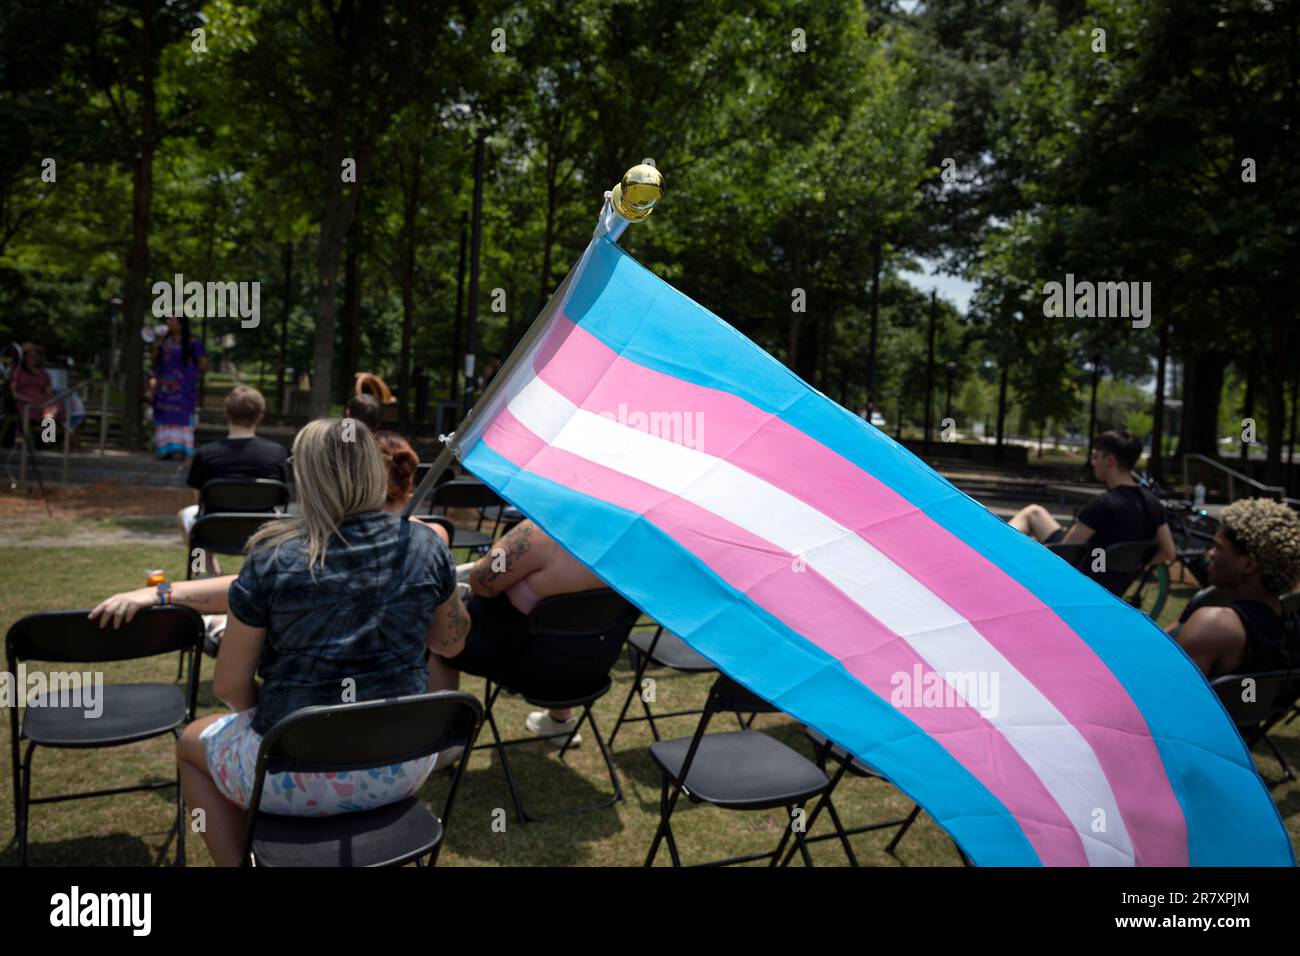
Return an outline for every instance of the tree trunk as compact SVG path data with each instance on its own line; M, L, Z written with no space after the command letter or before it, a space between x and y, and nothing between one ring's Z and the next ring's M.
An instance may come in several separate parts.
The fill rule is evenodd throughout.
M1285 299L1275 299L1271 313L1271 349L1264 368L1263 383L1266 390L1268 425L1265 478L1268 484L1281 485L1285 484L1282 454L1286 433L1286 386L1292 358L1291 352L1296 346L1294 331L1294 307Z
M1009 365L1004 361L1000 373L997 412L995 461L1003 460L1004 447L1005 425L1009 372Z
M930 308L925 394L923 445L927 453L931 439L932 417L932 398L934 382L935 348L935 343L937 320L937 293L932 289Z
M1169 322L1166 318L1161 324L1158 348L1157 372L1154 401L1152 441L1152 453L1148 465L1148 473L1158 481L1163 482L1164 447L1165 387L1169 333Z
M141 360L141 332L145 307L145 290L149 256L149 237L152 191L153 146L151 137L146 134L133 161L132 238L127 257L127 274L123 300L123 358L125 378L125 403L123 425L123 439L127 449L137 449L143 440L141 422L144 386L144 370ZM151 125L151 119L146 117L145 126ZM150 96L146 102L153 104Z
M360 264L360 216L353 219L352 227L349 231L346 245L344 301L344 352L340 366L339 398L344 404L352 395L356 375L360 369L360 310L362 278Z
M149 263L149 238L153 185L152 167L157 141L157 107L155 81L158 70L158 52L153 40L153 27L150 4L141 6L142 38L140 88L140 129L138 139L134 144L132 206L132 238L126 259L127 273L123 299L123 358L125 377L125 403L123 423L123 439L127 449L139 448L142 438L142 410L144 386L144 370L141 360L141 332L145 307L145 294ZM135 131L129 129L122 131L129 136Z
M544 307L551 294L551 276L555 221L558 192L557 182L558 162L553 148L547 144L546 182L547 200L543 243L543 253L538 292L538 313ZM515 343L514 334L509 334L506 344L507 348L512 348Z
M1178 455L1191 454L1216 455L1218 450L1218 419L1225 364L1225 354L1215 351L1208 351L1189 356L1184 365L1182 397L1183 407L1181 416Z
M414 315L414 286L416 255L415 231L422 171L422 159L417 155L414 160L409 185L403 180L406 187L403 199L403 236L402 301L403 311L399 379L399 421L403 426L408 425L411 405L410 384L411 355Z
M317 273L318 277L317 310L312 369L310 410L313 418L328 415L333 393L332 372L337 307L337 275L341 249L344 198L339 194L331 198L324 215L317 255Z
M867 398L868 420L875 407L877 396L877 353L880 279L882 252L882 243L878 236L873 240L872 249L873 264L870 321L868 351Z
M286 379L288 331L292 309L293 289L292 273L293 269L293 244L287 241L283 246L284 277L283 314L280 337L278 364L276 379L278 394L278 401L281 415L288 415L288 393Z
M317 275L318 283L316 324L313 354L310 409L314 418L328 414L333 395L333 364L337 319L337 275L345 239L356 216L361 179L368 164L370 145L363 142L355 155L357 180L346 194L341 175L343 158L349 158L344 139L346 120L345 91L334 91L335 101L334 131L330 151L329 184L322 213L317 255Z
M458 382L462 366L462 353L461 342L465 287L468 220L468 213L462 211L459 248L459 261L457 277L457 294L451 347L450 382L449 399L453 402L458 401Z
M1254 407L1255 374L1253 360L1247 358L1249 364L1245 370L1246 376L1245 394L1241 413L1243 421L1242 432L1245 428L1244 421L1253 417ZM1240 460L1244 462L1249 459L1249 444L1242 438L1240 450Z

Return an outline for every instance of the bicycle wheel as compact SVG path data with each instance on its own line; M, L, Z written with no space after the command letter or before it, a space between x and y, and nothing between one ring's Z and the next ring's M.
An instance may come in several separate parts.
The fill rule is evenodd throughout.
M1157 620L1167 601L1169 588L1169 576L1167 567L1163 564L1156 564L1145 569L1125 595L1125 599L1130 605L1143 611L1153 620Z

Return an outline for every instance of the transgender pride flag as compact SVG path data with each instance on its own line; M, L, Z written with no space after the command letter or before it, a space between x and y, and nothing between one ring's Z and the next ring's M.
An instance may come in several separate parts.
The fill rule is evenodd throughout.
M1153 623L970 499L886 435L818 393L730 326L647 271L605 236L592 242L496 387L453 441L464 465L545 529L606 582L747 687L863 758L926 809L976 863L984 865L1294 865L1294 855L1280 817L1241 739L1197 668Z

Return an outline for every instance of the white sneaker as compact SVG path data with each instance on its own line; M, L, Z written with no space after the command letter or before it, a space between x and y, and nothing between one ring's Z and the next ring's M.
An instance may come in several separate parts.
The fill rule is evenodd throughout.
M526 723L527 729L535 735L540 736L555 734L566 734L574 730L578 722L578 717L571 717L566 721L558 721L551 717L547 711L537 711L529 714ZM564 745L566 737L562 736L550 737L551 744L558 748ZM573 747L579 746L582 741L581 733L576 733L568 746Z

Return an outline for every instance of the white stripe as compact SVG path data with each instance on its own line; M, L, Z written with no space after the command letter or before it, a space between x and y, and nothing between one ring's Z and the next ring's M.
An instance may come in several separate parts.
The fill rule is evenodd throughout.
M1133 847L1112 791L1094 751L1067 718L956 610L851 530L801 500L722 459L649 434L579 408L539 378L534 378L508 405L520 422L549 444L676 495L803 559L814 569L911 646L938 674L973 671L999 675L999 711L986 717L1034 771L1076 829L1092 865L1133 865ZM1104 810L1105 832L1093 833L1094 811Z

